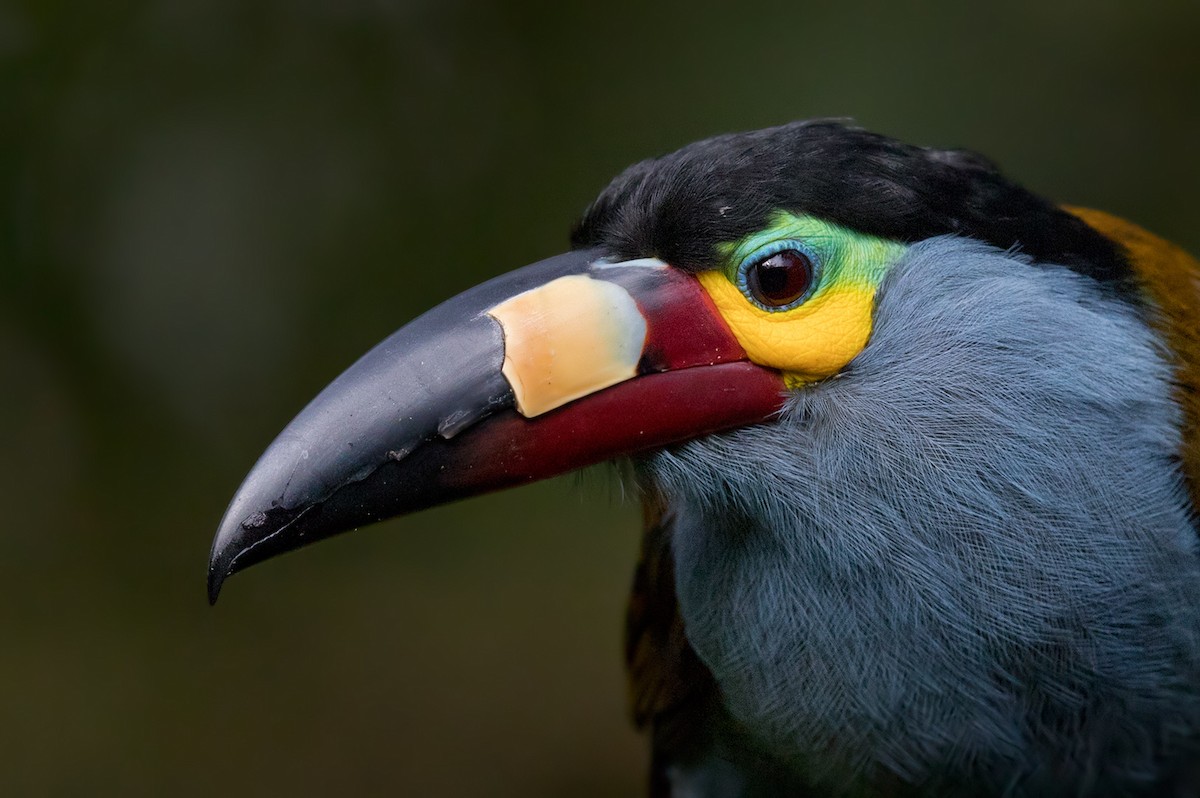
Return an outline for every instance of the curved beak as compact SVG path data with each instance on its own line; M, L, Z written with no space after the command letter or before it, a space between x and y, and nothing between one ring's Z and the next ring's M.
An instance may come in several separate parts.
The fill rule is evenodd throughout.
M783 406L783 376L750 363L696 278L654 259L608 263L596 250L563 254L503 275L445 302L388 337L329 385L289 424L254 465L229 506L213 541L208 574L209 601L215 602L226 576L277 554L356 527L442 503L563 473L580 467L770 418Z

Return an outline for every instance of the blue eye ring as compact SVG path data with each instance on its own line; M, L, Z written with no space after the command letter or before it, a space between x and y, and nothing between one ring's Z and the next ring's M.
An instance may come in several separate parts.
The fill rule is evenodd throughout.
M770 313L787 311L796 308L811 298L819 284L822 270L822 261L812 247L800 241L784 238L761 247L742 260L735 277L735 283L740 292L753 304L760 309ZM790 251L801 257L807 268L807 284L796 298L790 300L783 304L772 304L755 295L758 282L755 278L754 270L776 256Z

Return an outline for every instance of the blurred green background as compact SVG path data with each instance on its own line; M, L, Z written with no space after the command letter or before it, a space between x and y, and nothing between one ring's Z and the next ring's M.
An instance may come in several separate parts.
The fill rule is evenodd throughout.
M262 448L310 397L364 350L420 311L484 278L564 249L570 223L607 179L626 164L711 134L821 115L853 116L866 126L920 143L979 148L1019 179L1059 200L1111 209L1200 251L1200 5L1113 2L897 3L490 3L465 0L118 0L90 3L0 1L0 536L0 795L626 795L641 789L645 744L626 724L620 646L623 603L637 547L638 519L609 474L567 478L398 520L270 563L233 579L215 610L203 598L209 539L233 491Z

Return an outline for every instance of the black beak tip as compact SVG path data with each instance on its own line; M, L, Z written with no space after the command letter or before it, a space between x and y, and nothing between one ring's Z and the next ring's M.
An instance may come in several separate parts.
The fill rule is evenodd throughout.
M208 599L210 606L215 605L225 578L224 569L214 565L209 568L207 583L207 589Z
M253 541L248 539L242 524L234 520L243 514L238 507L233 504L222 521L213 542L209 557L207 580L207 592L210 605L215 605L225 580L233 573L246 565L238 560Z
M270 502L262 500L253 492L241 491L235 498L219 527L210 552L207 579L207 591L210 605L215 604L225 581L229 576L257 563L306 543L311 539L302 524L295 523L317 508L319 504L304 504L299 509L291 510L270 506ZM292 537L278 534L289 529L298 533ZM250 511L255 506L269 507L262 511Z
M215 545L210 555L207 579L207 593L210 606L215 605L223 585L228 576L233 572L233 558L226 547Z

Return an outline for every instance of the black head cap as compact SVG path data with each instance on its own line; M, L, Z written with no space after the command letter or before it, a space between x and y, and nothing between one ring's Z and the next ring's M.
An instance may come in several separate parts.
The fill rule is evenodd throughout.
M589 208L571 236L575 247L604 247L623 257L655 255L683 269L700 270L714 266L716 245L737 240L762 228L772 213L779 210L811 214L868 234L909 242L944 234L972 237L1005 249L1015 247L1036 261L1061 264L1105 283L1124 286L1130 282L1130 269L1115 246L1070 213L1006 179L988 159L967 150L943 150L913 146L833 120L819 120L748 132L724 135L697 142L668 155L636 164L614 179Z

